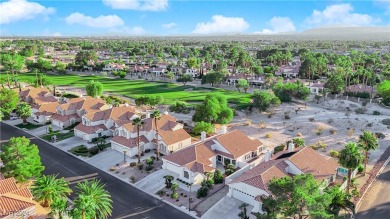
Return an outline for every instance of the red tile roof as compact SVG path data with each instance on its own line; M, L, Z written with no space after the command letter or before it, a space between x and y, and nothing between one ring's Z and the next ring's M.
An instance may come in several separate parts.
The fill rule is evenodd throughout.
M135 110L133 107L129 106L123 106L119 107L115 107L101 111L94 112L85 114L84 116L88 119L92 121L96 121L113 119L114 121L119 120L125 120L129 122L131 122L132 117L135 115Z
M52 120L59 120L57 121L64 122L69 121L73 118L76 119L81 118L76 114L67 115L63 116L62 115L55 113L57 114L53 114L51 117Z
M262 144L263 143L258 140L254 140L250 138L240 130L235 130L222 135L216 137L216 140L228 151L232 154L234 158L237 158L248 153L252 151L256 151Z
M138 147L137 142L138 144L138 140L136 136L136 138L132 138L128 139L126 137L120 136L115 136L111 139L111 143L112 142L131 148ZM141 137L140 135L140 142L147 143L149 142L147 138L146 137L142 135Z
M91 134L95 133L100 129L102 129L104 131L108 129L102 124L94 126L88 126L84 125L81 123L77 125L74 129L82 132L86 134Z

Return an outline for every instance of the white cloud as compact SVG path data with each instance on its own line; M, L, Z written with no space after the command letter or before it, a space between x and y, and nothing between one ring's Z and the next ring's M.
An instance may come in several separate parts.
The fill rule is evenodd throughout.
M162 26L162 28L166 29L170 29L175 27L178 25L176 23L172 22L170 23L160 25Z
M65 18L66 23L71 24L79 24L91 27L100 28L110 28L124 25L124 21L119 17L116 15L101 15L97 17L95 17L87 16L81 13L77 12L76 13L72 13L72 14Z
M311 16L305 19L305 23L311 26L330 26L334 25L343 26L361 26L372 25L380 20L374 18L367 14L353 13L354 9L351 4L336 4L332 5L326 7L323 11L314 10Z
M22 20L27 20L32 19L38 16L42 16L46 17L50 14L54 13L55 9L51 7L46 7L38 3L34 2L29 2L26 0L11 0L9 1L0 3L0 24L6 24Z
M57 37L59 37L63 35L59 32L55 32L51 35Z
M220 15L215 15L212 17L212 21L208 22L202 22L197 24L195 30L191 33L196 34L208 34L227 33L239 33L243 32L249 28L249 25L243 18L239 17L227 17Z
M146 34L146 30L140 26L130 27L124 26L126 27L111 29L110 31L110 35L144 35Z
M272 34L276 33L293 32L296 30L294 24L289 17L273 17L268 23L268 25L272 28L270 29L263 29L263 30L259 32L255 32L254 34Z
M103 0L103 3L108 6L114 9L126 9L131 10L150 11L162 11L168 8L168 0Z

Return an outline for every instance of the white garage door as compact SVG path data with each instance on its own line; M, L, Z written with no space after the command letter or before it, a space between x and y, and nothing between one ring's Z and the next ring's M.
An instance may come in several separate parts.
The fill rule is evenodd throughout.
M251 195L239 190L235 189L233 189L232 197L233 197L244 202L248 204L253 205L253 202L255 197L252 197Z
M180 175L182 174L182 168L175 165L169 162L166 162L165 168Z
M118 151L118 152L122 152L123 154L123 150L122 146L119 145L114 142L111 142L112 149Z

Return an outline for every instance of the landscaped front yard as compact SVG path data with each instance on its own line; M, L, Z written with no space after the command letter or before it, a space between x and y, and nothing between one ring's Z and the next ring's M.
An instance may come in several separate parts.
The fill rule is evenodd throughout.
M141 96L148 95L156 96L158 95L163 97L166 104L171 104L179 100L188 102L189 103L199 102L204 100L205 96L211 92L216 93L220 93L227 97L229 103L237 105L238 108L242 108L248 104L250 99L250 94L233 91L217 88L211 88L188 86L181 86L173 83L163 82L151 82L144 80L139 80L115 79L98 76L61 75L47 75L55 85L73 86L76 87L85 88L86 83L91 80L96 80L101 82L104 87L104 91L122 95L132 98L137 98ZM36 77L35 74L26 73L26 74L19 74L20 81L27 82Z
M63 133L61 133L58 131L52 131L54 132L50 133L40 136L43 139L47 141L52 141L52 137L55 136L56 136L56 142L61 141L65 139L70 138L74 136L74 132L72 131L67 132Z
M44 125L33 124L28 122L25 124L21 123L21 124L16 125L17 127L27 129L29 130L41 127Z

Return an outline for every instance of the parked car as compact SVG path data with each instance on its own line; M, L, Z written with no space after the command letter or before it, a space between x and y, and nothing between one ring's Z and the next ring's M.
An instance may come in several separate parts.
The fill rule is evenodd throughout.
M10 120L15 120L20 118L16 116L10 116Z

